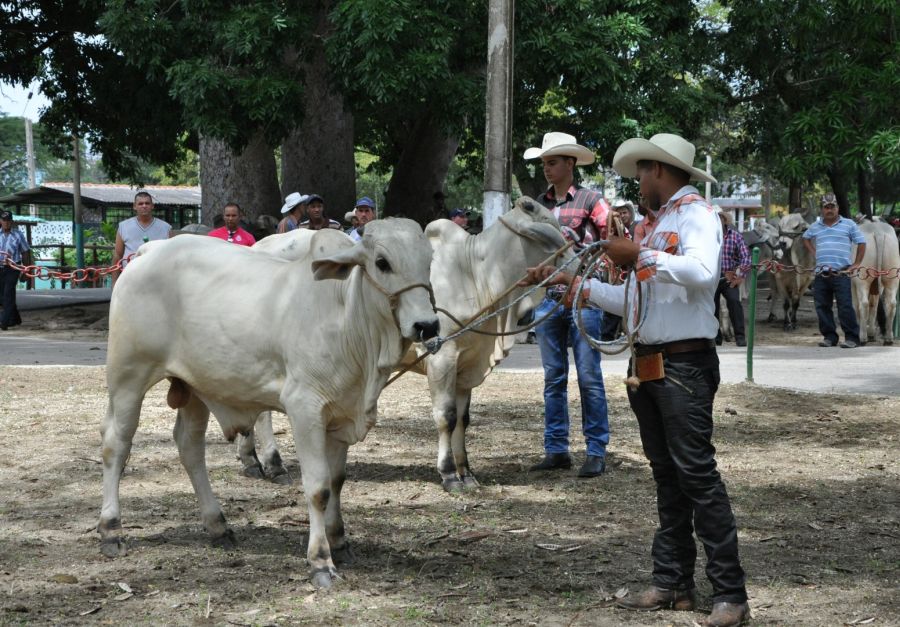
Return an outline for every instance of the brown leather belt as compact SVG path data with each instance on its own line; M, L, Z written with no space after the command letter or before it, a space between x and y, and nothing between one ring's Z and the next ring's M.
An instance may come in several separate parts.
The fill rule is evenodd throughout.
M665 356L684 353L695 352L703 352L715 349L715 341L711 339L688 339L653 345L637 344L634 346L636 356L643 356L657 353L661 353Z

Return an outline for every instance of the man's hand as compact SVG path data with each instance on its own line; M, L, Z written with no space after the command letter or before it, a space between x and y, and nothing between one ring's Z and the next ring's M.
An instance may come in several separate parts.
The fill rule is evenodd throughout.
M615 265L620 266L633 266L636 262L641 249L641 246L633 241L626 238L613 238L602 248Z
M846 272L851 273L851 274L857 271L858 271L861 266L861 263L855 263L851 265L846 269Z
M728 281L729 287L735 288L739 286L744 282L744 277L732 276Z
M553 265L542 265L527 269L527 276L516 284L519 286L527 286L541 283L557 270ZM566 272L560 272L549 281L546 285L569 285L573 279L572 275Z

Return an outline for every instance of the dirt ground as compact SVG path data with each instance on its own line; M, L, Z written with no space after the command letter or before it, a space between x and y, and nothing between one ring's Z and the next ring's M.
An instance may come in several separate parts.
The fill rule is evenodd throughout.
M542 476L525 472L542 451L542 380L539 374L494 373L475 394L469 440L471 461L483 488L457 497L442 492L435 472L436 441L424 379L406 375L382 394L379 423L365 441L351 448L342 510L357 559L340 567L343 579L329 592L315 592L308 582L305 552L308 518L300 485L277 485L243 477L232 447L211 423L207 455L213 487L241 544L234 552L211 548L199 521L196 501L172 440L173 412L166 407L163 385L150 391L122 484L122 519L129 538L129 555L111 561L101 556L95 529L102 495L98 428L106 404L103 367L0 367L0 428L15 435L0 464L0 624L288 625L293 624L376 624L693 625L703 611L636 614L612 608L614 595L643 586L650 578L649 548L656 521L653 485L620 378L607 377L612 434L608 472L598 479L578 480L572 470ZM745 384L721 387L715 406L717 455L735 510L756 625L900 625L900 398L803 394ZM103 306L29 313L20 332L83 338L104 335ZM277 416L278 439L292 476L300 477L287 419ZM807 310L790 342L818 341ZM702 611L710 608L702 554L696 568ZM760 324L760 342L784 339L780 327ZM583 459L584 449L577 426L571 432L576 464ZM569 387L573 414L578 415L577 386Z

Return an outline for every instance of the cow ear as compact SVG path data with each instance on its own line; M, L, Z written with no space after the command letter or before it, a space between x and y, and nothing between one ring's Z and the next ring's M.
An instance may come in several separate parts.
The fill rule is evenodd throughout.
M552 253L561 247L566 243L560 231L552 225L538 222L522 227L522 231L526 233L541 244L545 252L548 254Z
M314 259L312 266L315 280L335 279L340 280L346 279L355 266L364 266L367 259L366 250L361 241L350 247L339 251L321 259Z

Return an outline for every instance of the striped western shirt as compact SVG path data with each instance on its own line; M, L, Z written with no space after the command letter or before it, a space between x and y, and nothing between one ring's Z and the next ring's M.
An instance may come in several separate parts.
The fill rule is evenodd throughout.
M865 244L865 238L856 223L849 219L841 217L832 225L826 225L820 218L809 227L803 234L803 239L811 239L815 240L816 256L816 270L820 271L824 269L837 270L845 269L852 264L851 255L851 243Z
M12 227L8 233L0 229L0 267L5 266L7 258L16 263L21 263L23 253L30 250L25 236L18 228Z

